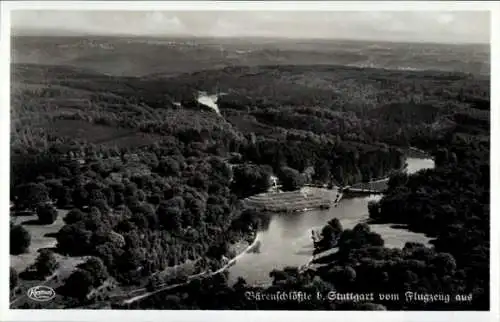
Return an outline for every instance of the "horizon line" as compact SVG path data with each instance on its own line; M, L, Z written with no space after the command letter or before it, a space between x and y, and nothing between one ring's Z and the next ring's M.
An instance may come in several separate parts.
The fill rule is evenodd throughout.
M11 37L100 37L129 38L165 38L172 37L200 39L252 39L287 40L306 40L341 41L364 42L377 42L396 43L419 44L435 44L464 46L471 45L491 46L491 40L488 42L454 42L426 40L425 41L411 40L397 40L379 39L357 38L345 38L337 37L333 38L327 37L295 37L277 36L255 35L233 35L229 36L219 35L220 36L212 35L176 34L141 34L111 33L86 32L75 30L61 30L48 28L44 29L16 28L11 28ZM55 32L52 34L49 32Z

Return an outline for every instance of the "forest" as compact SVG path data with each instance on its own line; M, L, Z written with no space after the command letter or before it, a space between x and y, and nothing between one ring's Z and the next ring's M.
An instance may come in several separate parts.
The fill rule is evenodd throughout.
M327 223L321 232L321 240L315 244L317 252L338 246L338 252L318 260L319 268L300 271L296 266L270 272L274 284L267 288L260 288L249 285L241 278L235 285L229 285L224 275L191 283L183 289L155 296L131 307L139 309L148 307L178 309L230 309L327 310L489 310L489 241L490 237L489 202L489 143L482 140L460 141L461 136L473 130L482 135L488 135L489 123L476 119L473 126L464 131L461 126L447 136L449 140L435 140L435 154L436 168L421 171L413 175L397 174L390 178L388 191L379 202L372 202L368 209L372 222L379 223L384 222L408 226L410 230L423 232L433 237L433 247L407 242L403 249L386 248L380 235L371 231L368 224L358 224L352 229L344 229L338 220L334 219ZM376 298L371 301L348 302L319 300L314 295L311 301L250 301L246 294L257 291L269 294L287 290L326 295L328 291L334 290L339 293L399 294L399 301ZM426 294L450 294L449 301L404 301L405 295L409 290ZM462 118L459 124L464 126L471 122L472 118Z
M469 74L381 70L336 66L290 66L230 67L167 78L109 76L68 67L15 64L13 69L11 148L11 199L15 210L37 214L40 225L49 225L57 219L57 209L69 210L61 230L56 234L57 246L51 252L67 256L90 256L90 260L74 271L60 291L82 305L90 291L112 277L122 286L141 285L153 274L190 260L199 260L197 271L220 268L223 259L234 256L230 246L254 233L263 222L261 214L244 209L239 199L268 190L272 173L277 175L294 189L307 182L349 184L381 177L403 166L405 151L411 144L435 155L436 168L409 177L393 176L388 192L379 203L370 205L370 216L374 221L408 225L412 230L424 232L435 238L433 249L411 244L400 251L383 248L383 240L364 224L347 231L338 226L324 229L322 245L339 244L339 252L326 267L314 272L291 268L273 272L274 283L269 290L351 290L368 288L377 292L401 292L414 286L426 291L472 292L472 304L453 304L460 309L486 309L488 296L489 210L489 81ZM172 294L162 293L138 304L143 308L264 309L286 309L292 304L250 303L242 295L254 287L242 281L228 286L223 273L213 277L192 282ZM43 252L28 274L11 270L12 286L28 278L42 279L57 269L52 253ZM31 237L25 226L11 223L11 255L29 252ZM229 94L219 97L220 116L196 102L197 90L212 91L216 88ZM422 304L359 303L358 309L374 308L401 309L420 309ZM293 308L348 309L346 305L309 301ZM424 305L429 309L450 309L433 303ZM306 180L305 170L313 166L315 174Z

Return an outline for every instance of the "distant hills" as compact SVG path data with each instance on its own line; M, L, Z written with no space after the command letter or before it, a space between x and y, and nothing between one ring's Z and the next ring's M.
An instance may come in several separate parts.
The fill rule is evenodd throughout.
M160 37L144 37L78 36L64 33L56 36L35 36L17 35L12 37L12 62L70 66L88 69L105 74L121 76L142 76L152 74L174 75L209 69L216 69L233 66L288 65L344 65L356 67L369 67L394 69L455 71L476 74L489 75L490 67L490 59L489 46L479 45L449 45L346 41L342 40L314 40L242 38L238 39L224 38Z

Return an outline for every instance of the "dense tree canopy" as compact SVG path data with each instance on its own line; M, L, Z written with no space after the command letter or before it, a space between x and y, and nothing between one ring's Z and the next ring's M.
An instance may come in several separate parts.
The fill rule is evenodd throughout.
M20 225L11 225L10 232L10 254L16 255L21 254L27 252L31 243L31 237L29 233L25 228Z
M93 279L90 272L84 270L78 269L69 276L66 280L64 285L62 289L63 290L63 294L72 297L76 298L81 301L84 301L87 297L92 288Z
M18 283L18 274L16 270L12 267L10 267L10 275L9 280L10 290L14 289L17 287Z
M56 208L49 204L40 204L37 208L37 213L39 220L40 224L52 224L57 218L58 214Z
M232 185L232 189L242 197L246 196L250 196L258 193L265 192L269 189L272 172L272 170L269 166L247 165L239 165L234 167L233 181Z
M283 167L279 170L278 177L284 191L291 191L300 189L305 183L305 179L303 175L298 171L292 168L287 167Z
M371 202L367 209L373 221L407 225L412 230L426 233L434 238L432 247L408 242L403 249L389 249L384 247L384 240L366 224L358 224L352 229L343 230L338 220L332 220L321 231L320 240L315 242L316 253L338 246L338 252L319 259L320 268L303 272L293 268L272 271L273 286L266 288L248 286L241 280L233 286L223 285L213 292L212 280L204 280L201 286L201 292L210 291L215 294L209 304L203 302L187 288L174 294L188 293L189 297L179 308L202 308L219 309L230 308L257 309L336 309L377 310L381 309L410 310L487 310L489 306L488 296L489 291L489 141L484 139L490 128L487 122L471 122L467 118L461 122L473 123L467 127L458 126L445 136L437 136L427 141L418 141L430 151L434 151L436 168L422 171L410 176L401 173L391 176L387 192L379 202ZM287 289L316 291L334 289L340 293L356 292L389 293L398 294L401 300L389 300L377 299L355 303L335 303L328 301L309 301L305 304L281 302L249 301L244 295L251 291L270 292ZM431 294L447 294L450 298L440 301L413 301L403 300L407 291ZM164 302L160 294L141 303L138 307L169 307L171 302ZM464 295L472 300L457 300L456 294ZM475 136L464 139L472 131Z
M231 287L223 274L191 282L176 290L154 296L139 305L153 308L257 309L444 309L436 303L406 305L375 301L353 305L319 301L258 303L245 298L245 291L305 290L315 293L327 290L397 292L414 289L430 292L473 293L473 302L465 305L455 303L444 308L486 309L489 290L489 83L473 75L424 71L397 71L331 66L263 66L253 69L237 66L168 78L104 76L56 66L41 68L23 65L13 68L17 88L11 98L17 114L13 117L11 153L11 197L18 209L36 210L42 223L54 223L58 214L48 202L70 210L57 237L57 251L65 255L95 257L77 269L65 282L64 293L83 301L89 292L111 276L123 285L144 285L152 274L199 258L198 271L219 269L223 256L231 257L231 245L252 235L266 220L266 214L244 209L240 199L269 190L271 175L277 175L284 190L295 190L311 179L318 183L346 185L386 176L402 168L409 144L433 153L437 168L408 176L401 174L391 176L385 197L367 209L374 221L403 224L434 237L434 248L408 244L403 250L384 249L384 240L363 223L345 231L337 220L326 223L315 246L317 253L338 246L339 252L322 260L325 266L314 272L290 268L272 272L273 285L266 290L240 282ZM210 89L216 84L231 94L219 98L221 116L193 101L196 88ZM10 235L11 255L28 251L31 235L21 226L12 225ZM41 271L48 274L54 266L45 257ZM66 98L82 97L69 108ZM24 86L23 78L38 86ZM175 102L187 105L178 109Z
M42 249L36 259L34 264L34 268L39 278L43 279L48 276L52 274L58 266L56 259L53 252L49 250Z

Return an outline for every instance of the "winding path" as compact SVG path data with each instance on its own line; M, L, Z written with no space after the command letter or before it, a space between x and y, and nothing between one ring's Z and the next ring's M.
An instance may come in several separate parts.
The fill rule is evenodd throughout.
M126 305L130 305L130 304L148 297L158 293L176 288L187 284L194 279L200 277L205 278L213 276L218 274L228 269L232 265L240 258L249 251L252 250L260 241L257 233L254 241L248 247L235 257L230 260L222 267L216 271L207 274L206 271L201 273L189 276L187 282L166 286L154 291L148 292L128 299L123 301L122 304Z

